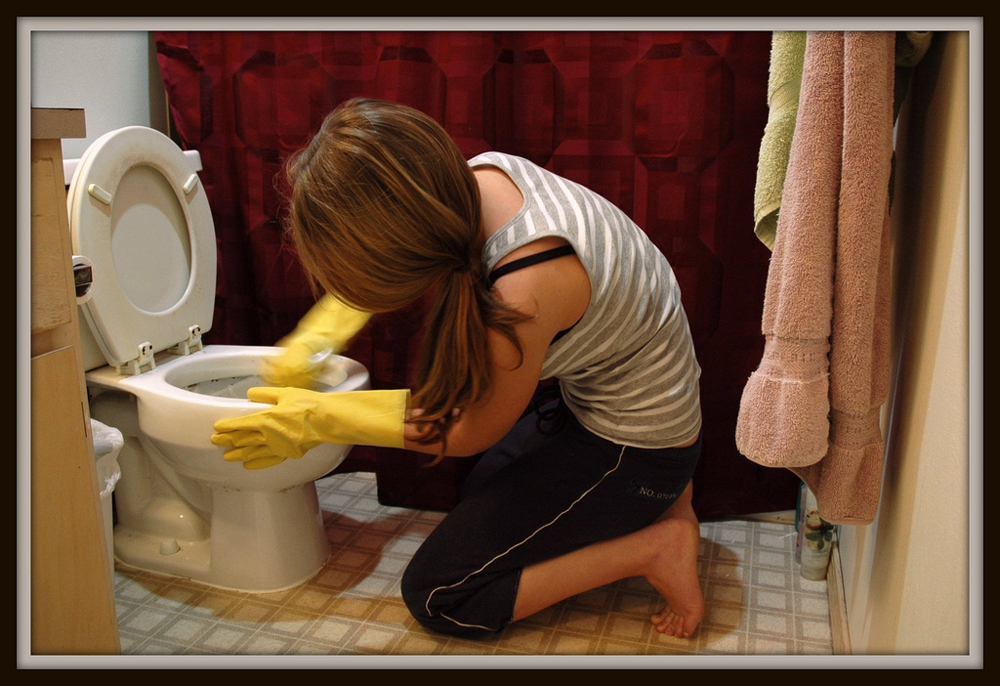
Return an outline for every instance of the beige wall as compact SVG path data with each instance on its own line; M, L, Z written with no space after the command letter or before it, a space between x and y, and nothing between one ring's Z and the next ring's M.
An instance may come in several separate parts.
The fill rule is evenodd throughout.
M932 48L918 70L898 126L896 195L893 213L894 286L893 337L893 384L884 419L887 449L883 496L878 519L868 527L842 527L841 548L852 653L857 654L963 655L969 653L969 284L969 33L937 33Z

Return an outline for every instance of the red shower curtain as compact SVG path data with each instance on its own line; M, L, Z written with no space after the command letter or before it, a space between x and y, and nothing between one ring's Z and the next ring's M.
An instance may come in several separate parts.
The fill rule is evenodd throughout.
M704 456L695 477L695 507L703 518L794 508L798 480L788 472L757 467L737 452L734 437L740 394L763 351L760 322L769 253L753 234L752 204L757 155L765 122L770 32L344 32L157 32L157 52L178 144L201 152L204 183L213 208L219 247L219 275L215 321L206 339L213 343L270 344L289 331L314 300L299 263L286 246L282 232L281 166L287 155L307 142L324 116L341 101L358 95L399 101L423 110L444 125L467 156L493 149L521 155L598 191L631 215L668 257L679 279L703 371ZM380 499L385 504L450 509L469 461L449 460L428 470L425 457L388 449L356 448L341 469L375 471ZM347 353L369 367L376 387L405 387L419 340L422 305L377 318Z

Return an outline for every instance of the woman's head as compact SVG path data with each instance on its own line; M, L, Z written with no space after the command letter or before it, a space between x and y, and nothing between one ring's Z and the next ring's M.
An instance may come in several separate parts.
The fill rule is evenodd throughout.
M481 398L492 378L486 330L493 327L520 348L513 326L524 317L494 298L485 282L482 263L483 235L481 203L478 184L463 155L444 129L427 115L406 106L377 100L355 99L342 104L327 117L311 144L289 160L288 177L291 186L290 229L301 260L312 279L326 291L357 308L374 312L390 311L413 303L434 287L437 293L425 327L422 353L416 371L414 399L422 413L414 421L426 429L427 442L444 442L445 433L461 408Z
M443 128L427 115L405 106L378 100L356 99L344 103L329 115L309 146L292 159L288 168L291 185L291 230L300 258L317 284L356 307L373 311L393 310L415 301L442 277L461 270L478 270L483 242L479 190L464 157Z

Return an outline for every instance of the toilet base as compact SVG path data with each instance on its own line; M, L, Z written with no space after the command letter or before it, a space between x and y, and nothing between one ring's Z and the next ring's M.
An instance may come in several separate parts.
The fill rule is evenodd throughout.
M254 593L274 592L300 585L320 571L329 558L330 546L325 531L315 485L311 482L274 493L246 492L220 487L212 489L212 513L207 536L200 539L182 538L119 524L114 530L114 551L116 559L129 566L156 573L187 578L215 587Z

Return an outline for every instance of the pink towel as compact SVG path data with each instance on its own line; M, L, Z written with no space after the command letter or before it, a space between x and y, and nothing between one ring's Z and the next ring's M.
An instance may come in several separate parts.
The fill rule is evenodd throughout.
M751 460L768 466L790 468L815 492L821 517L833 523L868 523L874 519L880 493L884 447L878 413L888 390L888 210L892 144L894 56L894 32L810 32L807 42L799 107L766 289L762 327L766 339L763 360L744 388L735 436L739 450Z

